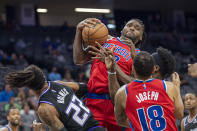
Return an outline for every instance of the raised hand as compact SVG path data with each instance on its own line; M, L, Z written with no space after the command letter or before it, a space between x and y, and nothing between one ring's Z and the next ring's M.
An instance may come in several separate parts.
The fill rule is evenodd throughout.
M131 53L130 51L131 54L130 54L133 60L134 58L135 57L137 53L136 54L136 49L134 43L133 44L132 40L128 39L126 39L122 40L122 41L127 44L130 48Z
M172 75L172 81L175 86L179 89L180 88L180 84L181 82L179 76L177 72L174 72Z
M97 42L95 42L97 46L98 47L90 46L89 47L88 55L89 54L93 56L90 58L94 59L98 59L102 61L104 63L105 62L105 58L107 55L107 53L108 49L104 48Z
M80 22L77 26L77 30L78 30L82 31L85 26L90 27L93 25L95 25L97 23L101 23L101 21L95 18L88 18Z
M35 119L33 122L33 131L46 131L45 126L44 124L38 122L37 123Z
M115 72L115 56L114 58L113 53L115 49L115 47L114 47L109 51L107 52L107 56L105 58L105 63L107 70L111 72Z

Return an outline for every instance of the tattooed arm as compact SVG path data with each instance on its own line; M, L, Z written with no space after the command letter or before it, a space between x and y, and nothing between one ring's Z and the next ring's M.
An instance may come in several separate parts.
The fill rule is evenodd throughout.
M59 120L59 115L55 108L52 106L48 104L43 103L41 104L40 105L38 109L38 113L39 117L42 122L43 123L47 125L51 130L52 131L66 131L68 130L64 127L63 123Z

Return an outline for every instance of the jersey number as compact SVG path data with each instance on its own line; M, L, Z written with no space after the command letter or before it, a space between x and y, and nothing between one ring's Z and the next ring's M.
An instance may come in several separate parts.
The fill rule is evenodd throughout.
M150 106L147 110L147 115L149 120L150 118L149 126L150 124L150 128L154 131L157 130L161 130L160 131L165 129L166 127L166 119L162 116L164 115L163 110L163 108L162 107L158 105L153 105L155 106ZM145 115L144 108L139 108L141 109L137 109L138 116L142 127L143 131L149 131L147 120L146 116Z
M82 102L74 95L73 95L72 99L66 111L66 114L69 115L72 109L74 112L73 117L72 117L75 122L82 126L83 126L86 121L89 117L89 114L90 112L88 108L84 106ZM83 115L80 117L79 114L81 113L81 109L85 110L84 111Z

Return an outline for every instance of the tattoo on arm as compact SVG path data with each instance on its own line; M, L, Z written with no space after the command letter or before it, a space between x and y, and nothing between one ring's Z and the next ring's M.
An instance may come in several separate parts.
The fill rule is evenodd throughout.
M52 131L58 131L62 129L63 127L64 129L64 125L63 124L59 119L54 111L54 109L48 108L40 108L38 111L39 116L42 122L48 126Z

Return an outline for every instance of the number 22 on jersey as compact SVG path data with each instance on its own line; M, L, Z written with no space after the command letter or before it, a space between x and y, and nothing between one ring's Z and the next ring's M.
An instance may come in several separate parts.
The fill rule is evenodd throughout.
M68 116L73 109L74 113L72 117L73 120L80 125L83 126L86 121L89 117L90 110L86 107L83 105L82 101L80 101L74 94L69 105L65 113L66 113ZM80 117L79 115L81 112L84 114ZM82 108L84 111L82 112Z
M147 111L147 114L148 118L146 118L146 117L145 113L144 108L138 108L137 111L138 116L141 126L143 130L144 131L149 131L149 130L148 126L152 131L161 131L165 129L166 127L166 118L165 120L164 115L163 108L161 106L157 105L153 105L153 106L148 107L146 113ZM147 123L147 119L150 119L149 120L149 123ZM151 125L149 126L147 125Z

